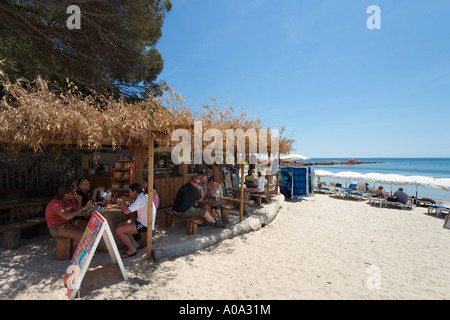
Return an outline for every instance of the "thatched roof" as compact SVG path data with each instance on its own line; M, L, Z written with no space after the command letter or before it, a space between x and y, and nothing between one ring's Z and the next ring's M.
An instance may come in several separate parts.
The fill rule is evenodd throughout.
M32 83L23 80L18 83L11 83L7 80L0 80L6 94L0 102L0 149L14 152L28 150L41 151L50 149L63 149L71 145L88 148L93 150L106 146L117 148L136 146L147 147L152 135L161 147L168 147L177 145L171 141L171 134L175 129L184 128L193 133L194 120L202 120L203 131L213 128L220 130L225 140L225 129L259 129L264 128L260 120L250 119L244 111L236 115L233 108L229 106L221 110L217 107L204 106L204 113L198 113L187 107L182 96L169 88L167 99L155 99L151 97L143 101L130 103L122 99L115 99L94 93L88 96L82 95L73 84L68 83L67 89L58 91L50 90L47 82L39 78ZM292 150L293 140L281 137L279 147L280 153L287 153ZM205 146L211 142L204 142Z

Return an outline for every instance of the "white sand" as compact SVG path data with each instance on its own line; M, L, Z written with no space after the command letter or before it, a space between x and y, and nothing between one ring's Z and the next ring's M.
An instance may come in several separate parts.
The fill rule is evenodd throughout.
M91 269L86 273L81 290L82 299L297 299L450 299L450 230L443 228L444 219L426 214L426 208L418 207L412 210L389 209L369 206L366 202L336 199L326 195L317 195L301 202L286 201L274 221L261 230L221 242L217 245L190 255L155 264L146 262L142 249L141 257L124 261L129 281L124 282L116 265L111 264L108 254L100 254L94 257ZM69 262L54 260L54 241L43 239L14 251L0 251L0 299L66 299L62 278Z

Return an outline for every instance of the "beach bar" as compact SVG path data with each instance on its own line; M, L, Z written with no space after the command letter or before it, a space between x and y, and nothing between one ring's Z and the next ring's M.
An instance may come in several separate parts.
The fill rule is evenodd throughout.
M33 85L24 85L12 84L6 81L2 83L6 94L0 102L0 121L3 125L0 129L0 150L4 153L19 155L24 152L32 152L36 154L54 153L60 155L67 150L79 150L85 153L95 153L104 148L115 150L134 150L136 162L135 171L136 182L143 183L145 161L148 159L147 176L149 187L148 221L152 221L153 212L151 202L153 198L153 185L162 191L162 206L171 204L180 186L189 180L188 164L181 164L181 176L160 175L164 168L154 167L155 148L170 148L174 146L171 136L175 130L182 129L194 136L194 122L201 120L205 131L214 128L226 136L225 131L229 129L239 129L243 131L262 128L261 121L248 118L244 112L236 116L230 109L222 110L208 106L203 114L195 113L182 103L183 99L173 91L168 89L172 98L169 105L165 105L161 99L152 99L131 103L124 100L101 96L83 96L76 90L60 90L65 93L57 94L50 90L46 82L38 78ZM293 140L279 137L279 151L284 154L290 151ZM147 236L147 259L151 258L151 227ZM243 207L243 184L240 201L241 222ZM208 146L208 141L201 141L201 151ZM240 170L243 178L245 166L241 165ZM74 181L58 181L58 183L71 183ZM216 175L218 167L213 167ZM269 141L268 152L271 146Z

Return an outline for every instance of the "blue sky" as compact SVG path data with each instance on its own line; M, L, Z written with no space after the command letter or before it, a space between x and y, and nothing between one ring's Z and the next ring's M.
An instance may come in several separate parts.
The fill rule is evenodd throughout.
M286 127L285 135L294 139L295 152L314 158L325 157L450 157L450 31L448 20L450 13L450 1L388 0L186 0L172 0L173 8L166 17L162 36L157 46L165 61L165 67L159 78L164 80L179 93L186 97L186 103L193 108L201 108L202 104L222 106L231 105L237 110L244 110L252 117L259 117L268 128ZM381 10L381 30L368 30L366 22L371 15L366 12L369 5L377 5Z

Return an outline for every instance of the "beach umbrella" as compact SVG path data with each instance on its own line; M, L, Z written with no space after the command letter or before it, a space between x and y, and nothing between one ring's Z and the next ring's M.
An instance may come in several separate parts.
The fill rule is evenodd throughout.
M423 176L419 176L415 175L417 176L407 176L414 181L414 185L419 186L423 186L433 188L435 188L435 183L436 179L429 177Z
M418 186L424 186L430 188L438 189L442 189L446 191L450 191L450 178L436 178L424 176L408 176L411 178L415 181L416 189L416 196L417 198L418 190Z
M347 171L343 171L341 172L335 173L333 176L333 178L344 180L346 180L346 185L349 180L367 180L366 176L363 174L357 172Z
M392 185L415 185L415 181L409 177L401 175L395 174L389 174L373 173L369 173L365 175L367 177L369 181L376 183L384 184L388 184L391 185L391 194L392 192Z
M320 177L334 177L334 173L329 171L323 170L317 169L319 170L314 170L315 172L315 176Z
M347 171L343 171L334 174L333 177L337 179L348 180L367 180L367 179L366 175L357 172Z
M450 191L450 178L438 178L440 179L436 179L434 183L436 187L440 188L441 189L448 191Z
M366 176L367 180L372 181L370 182L385 184L390 184L390 182L386 176L386 174L376 173L367 173Z
M390 182L390 184L403 185L414 185L415 183L415 181L409 177L401 175L395 174L386 174L385 176L386 180Z
M416 185L416 198L418 198L418 186L423 186L431 188L438 188L435 182L435 179L430 177L423 176L419 176L415 175L417 176L407 176L414 181L414 185Z
M309 160L311 158L302 155L296 154L290 154L292 155L288 155L280 157L280 160L285 161L305 160Z

